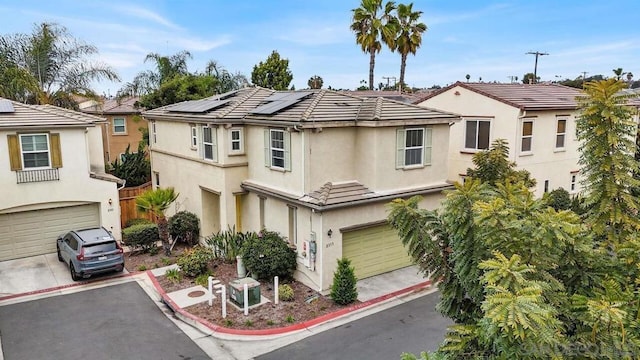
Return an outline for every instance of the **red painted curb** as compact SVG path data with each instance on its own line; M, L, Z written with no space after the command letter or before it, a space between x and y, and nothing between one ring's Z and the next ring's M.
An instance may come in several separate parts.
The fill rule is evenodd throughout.
M181 308L172 300L168 296L155 277L150 270L147 273L157 291L164 302L175 312L177 312L186 317L202 324L215 332L233 335L241 335L245 336L258 335L278 335L311 327L339 317L344 315L382 302L395 297L413 292L427 287L433 284L430 280L363 302L319 317L308 321L284 327L278 328L254 330L236 329L227 328L197 317Z
M70 284L62 285L54 287L43 289L22 293L9 295L0 297L0 301L12 299L22 297L33 295L42 294L56 291L80 286L85 285L91 283L97 283L117 278L129 277L138 274L138 272L134 272L132 273L115 275L108 278L95 280L86 280L80 281Z

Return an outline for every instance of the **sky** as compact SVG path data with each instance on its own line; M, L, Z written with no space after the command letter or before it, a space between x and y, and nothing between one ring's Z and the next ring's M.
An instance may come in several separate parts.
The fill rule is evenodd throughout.
M230 72L240 72L249 78L254 65L265 60L274 49L288 60L296 89L308 88L307 81L313 74L322 77L325 87L355 89L364 80L368 81L369 55L362 52L349 28L353 9L359 6L359 0L201 0L163 1L141 0L82 1L0 0L0 34L30 33L36 23L54 22L64 26L77 38L98 48L100 53L94 60L109 64L121 77L122 83L105 81L94 85L99 94L114 95L125 82L131 81L138 72L153 68L153 63L143 61L148 53L171 55L187 49L194 57L187 63L190 71L202 71L209 60L214 60ZM412 87L444 86L471 76L471 80L507 82L534 70L535 56L525 53L538 51L549 54L539 57L537 72L543 82L566 78L575 79L583 74L613 76L612 69L620 68L640 75L640 30L636 17L640 10L640 1L558 0L514 0L492 1L415 0L413 8L423 12L421 19L428 27L417 55L408 57L405 82ZM383 48L376 58L375 85L399 78L400 55Z

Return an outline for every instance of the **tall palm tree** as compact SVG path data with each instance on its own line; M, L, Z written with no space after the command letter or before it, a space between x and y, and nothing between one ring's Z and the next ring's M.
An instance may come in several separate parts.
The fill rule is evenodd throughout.
M187 67L187 60L192 58L191 52L184 50L170 56L164 56L157 53L150 53L146 55L144 62L151 61L155 62L155 71L150 70L142 71L135 76L132 82L126 83L118 92L118 97L133 96L140 96L148 94L158 89L164 83L180 75L185 75L189 74Z
M17 34L0 36L0 79L4 78L11 79L10 84L0 80L0 90L4 95L21 102L39 104L50 104L70 108L77 108L77 103L73 100L71 95L76 94L93 97L97 96L91 88L92 82L98 80L119 80L118 75L107 65L97 62L89 62L88 58L97 54L98 50L95 46L89 45L74 38L65 27L52 23L42 23L35 26L32 34Z
M415 55L422 42L422 33L427 30L427 26L423 23L419 22L422 11L413 11L413 2L407 5L403 4L399 4L397 8L397 36L394 42L395 48L401 55L401 63L399 83L399 90L402 91L402 87L404 84L406 64L407 57L409 53Z
M355 32L356 38L356 43L360 45L363 52L370 54L369 78L369 89L373 91L374 83L375 55L380 52L382 46L380 39L391 48L393 48L396 30L396 22L392 12L396 9L395 2L389 1L385 4L383 10L382 0L361 0L360 8L352 9L353 14L352 19L351 30Z
M136 198L136 205L139 210L144 213L150 212L154 217L158 226L159 233L166 256L170 256L170 246L167 220L165 216L165 212L174 201L178 198L179 194L175 192L174 188L171 187L167 188L159 188L147 191Z

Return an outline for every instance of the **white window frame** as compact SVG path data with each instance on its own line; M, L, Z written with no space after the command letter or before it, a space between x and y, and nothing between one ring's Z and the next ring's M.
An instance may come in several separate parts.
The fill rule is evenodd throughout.
M202 152L201 154L203 159L207 161L218 162L217 151L217 128L210 126L206 125L202 127ZM207 131L210 131L211 141L206 141L205 139ZM211 149L211 159L206 156L208 147L212 148Z
M157 122L153 121L151 123L151 129L152 143L155 144L157 143L157 138L156 123Z
M264 146L265 166L278 171L291 171L291 136L290 132L283 129L264 129ZM274 134L277 133L282 134L282 147L274 147L273 144ZM278 165L274 164L274 159L277 160L282 158L282 165ZM282 156L275 156L273 155L278 152L282 152Z
M50 139L48 133L32 133L28 134L19 134L19 139L20 153L22 165L22 169L27 170L50 169L52 164L51 153ZM26 151L23 147L23 139L28 137L32 138L36 136L45 136L47 149L46 151L42 150L30 150ZM43 153L47 152L47 159L48 165L44 166L26 166L24 154L32 154Z
M491 145L491 135L492 121L489 119L481 119L475 118L473 119L465 119L465 130L463 134L464 138L463 139L463 148L467 151L475 152L489 149ZM488 123L489 127L487 142L487 148L479 148L480 123ZM469 130L468 124L473 122L477 123L476 124L475 135L474 137L475 141L474 147L467 147L467 133Z
M421 168L427 165L431 165L432 147L432 128L429 127L425 128L415 128L397 129L397 149L396 168L401 169ZM422 133L422 142L420 145L412 146L407 146L408 134L416 131ZM413 164L407 164L408 159L407 154L408 152L416 149L420 149L420 162Z
M190 125L191 145L191 149L193 150L197 150L198 142L198 133L197 126L195 125Z
M127 135L126 118L120 118L122 117L114 118L116 117L112 118L113 132L114 135ZM118 125L117 126L116 121L122 121L122 125ZM117 131L117 127L122 127L123 131Z
M556 133L555 144L554 149L557 151L561 151L565 150L567 138L567 127L569 122L567 117L558 117L556 120ZM564 132L560 132L559 130L559 126L562 121L564 121ZM558 140L561 136L562 138L562 146L558 146Z
M244 154L244 133L243 128L231 128L229 131L229 155L239 155ZM238 139L234 139L234 133L238 134ZM234 149L234 144L238 144L238 149Z
M578 178L578 174L577 172L574 172L570 173L570 191L568 192L572 193L572 194L577 192Z
M521 120L520 139L520 155L529 155L533 153L533 141L534 123L534 119L526 118ZM527 135L524 134L525 128L525 124L530 122L531 126L531 134ZM529 149L523 149L525 142L528 138L529 142Z

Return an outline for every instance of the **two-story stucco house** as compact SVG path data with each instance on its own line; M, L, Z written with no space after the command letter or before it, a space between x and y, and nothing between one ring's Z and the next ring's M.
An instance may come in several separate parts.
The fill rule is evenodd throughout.
M56 237L68 230L102 225L120 239L120 215L117 188L123 181L105 173L100 125L105 119L48 105L39 106L23 104L0 98L0 188L3 194L0 200L0 261L41 254L56 252Z
M327 90L286 91L280 92L262 88L247 88L203 100L175 104L142 113L150 121L150 149L154 186L173 187L181 194L174 209L196 212L202 222L201 236L205 237L232 226L243 231L258 231L263 228L280 232L298 252L298 268L295 277L318 291L330 289L337 258L350 258L360 279L410 265L410 260L397 235L386 225L387 205L393 198L424 195L423 208L437 208L443 196L441 191L452 187L447 178L447 154L450 125L460 119L457 115L381 98L363 98Z
M449 179L459 181L463 179L468 168L473 167L472 158L474 153L488 148L495 139L507 139L510 148L509 159L515 162L519 168L528 170L537 181L535 192L539 197L545 192L561 187L573 194L578 192L580 188L578 158L579 160L579 144L576 137L577 96L582 93L577 89L555 84L513 84L491 83L468 83L458 82L417 101L420 106L461 114L462 120L451 127L451 138L449 146Z

